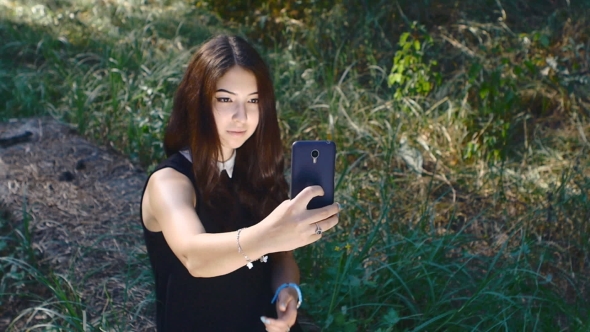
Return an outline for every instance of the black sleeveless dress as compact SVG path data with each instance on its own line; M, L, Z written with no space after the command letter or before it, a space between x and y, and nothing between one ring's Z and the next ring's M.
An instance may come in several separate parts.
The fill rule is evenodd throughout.
M152 232L146 229L141 218L144 237L155 280L156 294L156 323L158 332L181 332L185 331L208 332L265 331L264 324L260 321L260 316L276 318L275 304L270 303L274 294L271 285L271 276L272 262L270 256L267 263L256 261L253 268L249 269L245 266L229 274L211 278L197 278L192 276L174 254L166 242L162 232ZM154 172L163 168L170 167L188 177L194 185L197 198L196 211L207 233L219 233L223 231L219 224L213 221L221 216L204 203L194 179L191 162L179 153L175 153L157 166ZM234 225L241 225L234 230L252 225L252 217L241 210ZM301 331L299 325L295 324L290 331ZM225 184L231 186L232 181L227 175ZM145 191L144 185L142 196Z

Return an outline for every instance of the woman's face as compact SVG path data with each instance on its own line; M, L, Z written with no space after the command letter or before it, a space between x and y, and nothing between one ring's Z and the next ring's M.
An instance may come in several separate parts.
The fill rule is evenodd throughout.
M234 66L229 70L218 80L212 104L215 121L223 152L222 161L228 160L233 155L233 150L239 148L254 133L259 121L259 110L257 84L254 74L238 66Z

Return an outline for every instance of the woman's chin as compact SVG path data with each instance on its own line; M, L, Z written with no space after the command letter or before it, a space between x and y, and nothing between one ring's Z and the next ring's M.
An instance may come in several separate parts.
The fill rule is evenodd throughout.
M246 142L244 141L226 140L226 143L222 145L230 149L234 150L240 148Z
M239 148L246 142L249 137L245 136L247 135L243 135L241 136L231 136L226 138L225 140L227 144L227 146L233 149L235 149Z

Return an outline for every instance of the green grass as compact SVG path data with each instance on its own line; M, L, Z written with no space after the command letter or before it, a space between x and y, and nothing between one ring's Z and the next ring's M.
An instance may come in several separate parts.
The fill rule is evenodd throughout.
M531 9L527 2L477 1L398 1L399 5L385 1L336 2L250 2L260 13L249 17L237 1L223 8L208 2L126 2L54 1L33 11L34 1L0 2L0 94L2 119L49 114L76 126L80 133L101 145L113 147L145 166L152 166L163 157L161 141L163 128L172 105L172 94L196 45L218 31L236 32L250 37L272 66L285 148L295 139L333 139L338 145L337 199L345 206L339 227L321 242L296 251L303 277L304 308L327 331L584 331L590 329L588 294L590 195L589 118L588 4L582 1L566 5L543 4ZM31 290L23 299L44 310L55 330L80 330L85 304L74 291L83 285L53 274L50 267L38 267L25 229L5 231L1 241L11 254L0 263L0 303L9 303L18 284ZM153 303L149 295L141 304L112 303L99 319L87 323L89 329L127 330ZM127 270L114 277L131 288L152 283L146 256L133 252ZM416 174L402 161L403 142L423 156L424 174ZM404 79L389 86L392 64Z

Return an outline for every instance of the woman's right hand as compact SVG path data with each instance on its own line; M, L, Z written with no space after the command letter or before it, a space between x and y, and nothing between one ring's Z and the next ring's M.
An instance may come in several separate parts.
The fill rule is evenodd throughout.
M317 209L307 210L308 203L315 197L324 195L323 189L319 186L312 186L304 188L294 199L284 201L258 225L265 228L265 234L269 235L265 238L272 252L289 251L313 243L321 238L322 234L316 234L317 226L324 232L334 227L338 222L338 215L340 208L338 203Z

